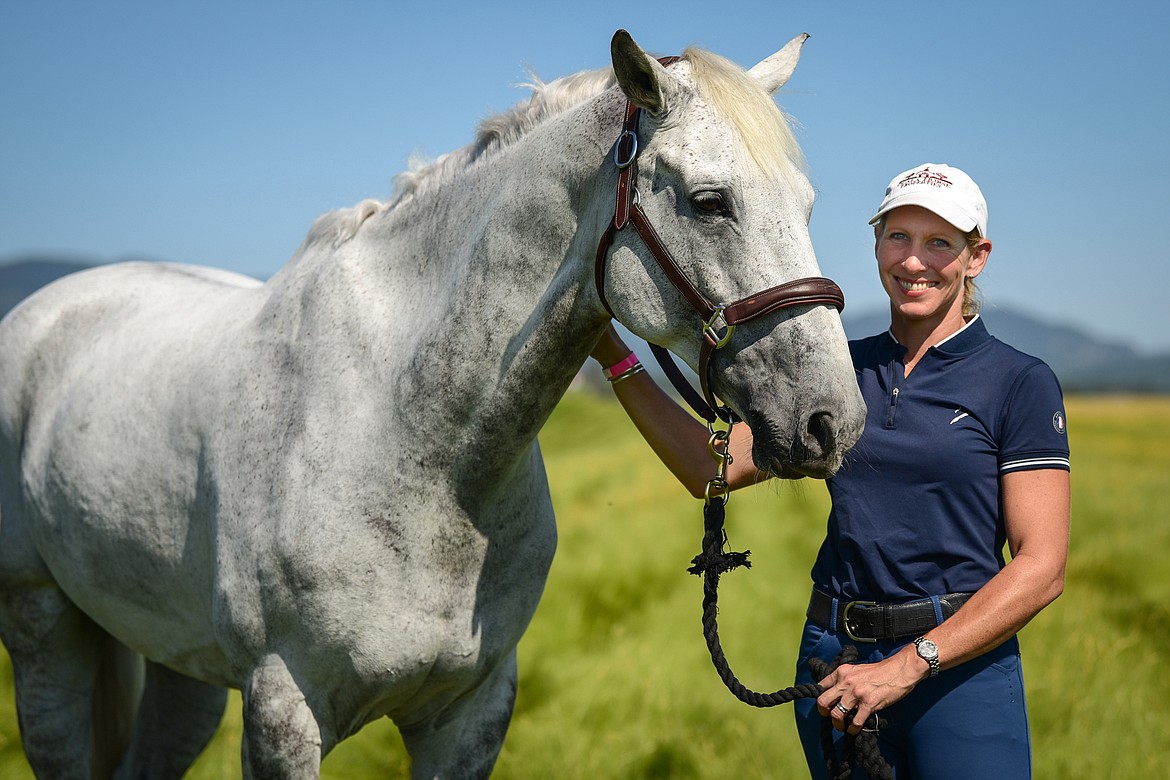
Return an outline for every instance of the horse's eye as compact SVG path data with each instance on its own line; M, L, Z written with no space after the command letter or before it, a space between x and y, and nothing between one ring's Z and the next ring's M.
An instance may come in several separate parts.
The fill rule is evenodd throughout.
M725 202L721 193L714 191L703 191L693 195L692 202L699 211L711 214L720 213L726 211Z

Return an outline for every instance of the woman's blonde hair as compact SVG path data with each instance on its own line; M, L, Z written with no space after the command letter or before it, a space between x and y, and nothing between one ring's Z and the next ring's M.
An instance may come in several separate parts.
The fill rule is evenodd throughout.
M964 281L964 291L962 309L962 315L967 318L979 314L981 302L981 295L974 277L966 277ZM983 239L975 229L965 234L965 238L968 248L973 252L977 249Z

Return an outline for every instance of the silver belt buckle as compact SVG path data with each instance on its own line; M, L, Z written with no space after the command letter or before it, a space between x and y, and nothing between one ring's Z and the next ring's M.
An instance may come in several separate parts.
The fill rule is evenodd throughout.
M854 634L849 623L849 614L851 609L857 606L868 607L876 606L877 602L869 601L854 600L847 603L842 612L842 622L844 630L848 637L857 642L868 643L876 643L878 639L874 638L861 637Z

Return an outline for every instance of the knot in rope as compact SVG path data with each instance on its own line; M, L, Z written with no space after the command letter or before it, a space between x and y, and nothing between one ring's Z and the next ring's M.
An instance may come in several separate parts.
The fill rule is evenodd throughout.
M688 573L701 576L709 572L718 576L741 566L751 568L751 563L748 559L750 555L750 550L740 552L724 551L727 539L726 534L723 534L723 543L716 549L705 549L690 561L693 565L687 569Z

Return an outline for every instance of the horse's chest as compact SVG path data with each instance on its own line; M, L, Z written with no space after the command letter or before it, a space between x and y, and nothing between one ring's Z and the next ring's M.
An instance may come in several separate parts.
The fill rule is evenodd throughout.
M405 684L419 674L450 676L474 675L516 643L536 608L555 549L556 534L551 509L539 505L498 507L473 516L449 502L415 494L413 501L348 512L344 522L281 533L266 542L255 539L234 540L230 546L241 554L234 562L222 561L220 596L242 645L252 645L260 635L270 642L274 634L288 631L300 635L292 643L330 657L370 683ZM270 554L255 556L258 549L269 549Z

